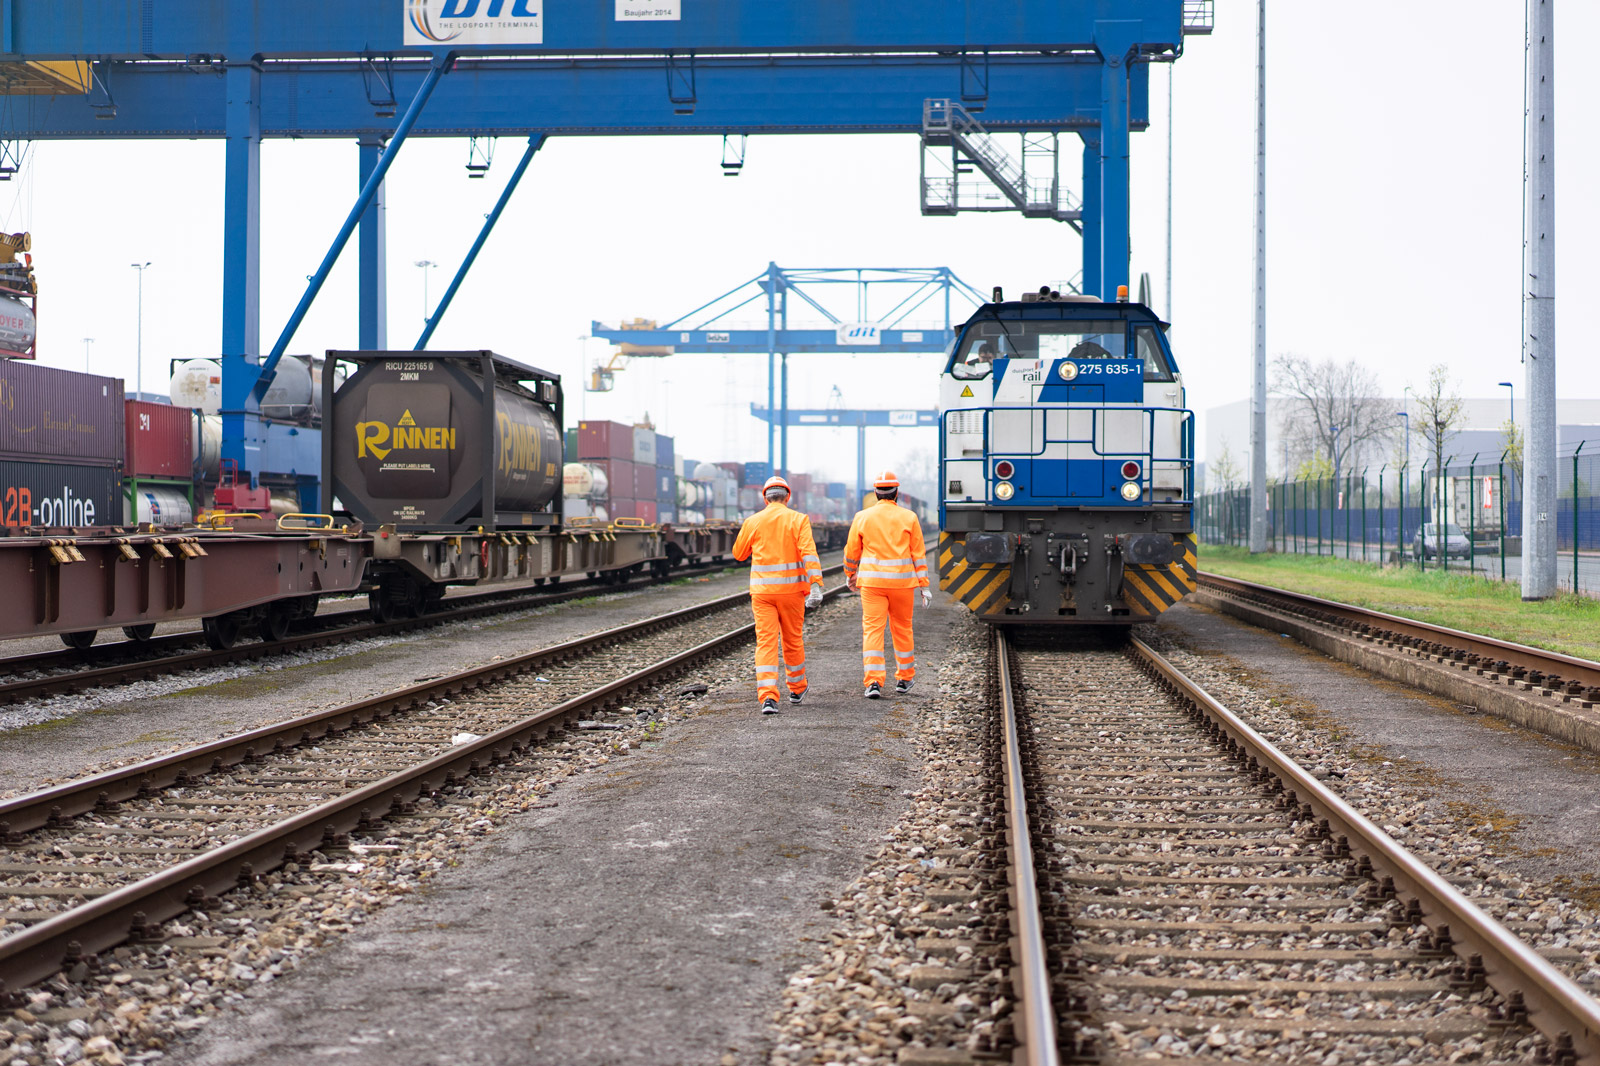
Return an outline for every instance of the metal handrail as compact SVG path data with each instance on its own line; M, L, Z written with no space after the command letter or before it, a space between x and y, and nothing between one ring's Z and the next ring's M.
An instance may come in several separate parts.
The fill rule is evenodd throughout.
M996 633L996 650L1004 732L1006 834L1014 918L1013 927L1019 954L1013 969L1012 985L1017 1001L1016 1011L1021 1017L1022 1044L1029 1066L1055 1066L1060 1060L1057 1046L1056 1017L1052 1002L1037 881L1029 831L1029 819L1010 671L1008 644L1003 633Z

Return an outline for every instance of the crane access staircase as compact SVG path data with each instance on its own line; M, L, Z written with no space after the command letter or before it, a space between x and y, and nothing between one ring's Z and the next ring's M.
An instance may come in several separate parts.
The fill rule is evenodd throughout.
M1070 223L1081 232L1081 206L1062 185L1060 178L1059 134L1022 132L1020 156L1012 153L961 104L952 99L929 99L924 102L922 137L921 210L924 215L953 215L966 211L1020 211L1026 217L1049 218Z

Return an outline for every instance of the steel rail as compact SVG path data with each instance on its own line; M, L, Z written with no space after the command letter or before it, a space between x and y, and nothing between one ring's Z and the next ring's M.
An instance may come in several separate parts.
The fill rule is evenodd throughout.
M262 727L15 798L0 801L0 838L47 826L148 793L185 784L194 777L249 763L261 754L310 742L400 711L415 708L442 696L453 696L537 670L543 666L634 636L733 607L748 599L743 591L502 660L426 681L398 690ZM834 566L824 573L838 573L843 566Z
M209 906L212 899L318 847L339 847L341 834L365 828L391 815L408 813L416 799L480 773L525 750L560 723L619 702L632 692L660 682L687 667L728 649L755 635L755 625L749 623L429 759L69 910L0 942L0 987L16 990L44 980L86 956L105 951L129 939L148 936L155 925L193 908ZM481 682L498 669L482 668L450 679ZM685 613L675 612L626 627L629 631ZM826 591L824 600L836 599L845 586ZM712 602L720 605L744 597L744 593ZM307 717L327 720L326 714Z
M1374 867L1374 880L1392 881L1393 890L1416 900L1435 939L1464 960L1480 955L1487 982L1509 1001L1522 1000L1530 1023L1550 1039L1558 1056L1569 1043L1579 1064L1600 1065L1600 1002L1553 967L1532 948L1481 909L1438 874L1310 774L1138 638L1130 637L1130 648L1175 695L1192 703L1197 713L1219 726L1244 757L1258 764L1284 787L1288 804L1325 821L1331 838L1345 837L1353 853L1363 854Z
M200 668L255 660L368 638L400 634L447 623L548 606L591 596L646 590L659 582L655 577L641 577L618 583L585 580L551 591L548 585L496 590L461 596L441 603L454 604L413 617L385 622L364 621L341 625L344 616L366 615L363 609L332 612L314 619L333 623L325 628L289 636L279 640L261 640L224 649L200 649L34 678L0 680L0 705L64 693L71 693ZM40 669L52 664L69 663L75 653L54 651L0 660L0 670ZM156 638L142 646L185 645L204 639L199 631ZM728 563L683 569L682 575L724 568ZM128 641L105 646L109 650L138 642Z
M1036 870L1030 839L1030 822L1010 667L1010 650L1004 632L995 631L996 653L1003 725L1004 787L1009 888L1013 915L1014 964L1012 984L1021 1020L1022 1047L1028 1066L1058 1066L1057 1018L1053 1007Z
M1401 636L1447 645L1487 658L1506 661L1510 665L1576 679L1586 686L1600 686L1600 662L1589 660L1463 631L1292 591L1201 571L1196 577L1200 584L1247 598L1252 597L1289 603L1311 611L1342 618L1351 624L1389 630Z

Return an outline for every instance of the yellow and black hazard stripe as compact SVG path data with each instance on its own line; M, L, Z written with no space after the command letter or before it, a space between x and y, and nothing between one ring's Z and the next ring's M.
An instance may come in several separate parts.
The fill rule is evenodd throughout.
M1154 618L1195 590L1197 537L1192 533L1181 537L1182 554L1178 560L1164 566L1130 565L1125 568L1123 579L1123 600L1133 616Z
M964 556L964 537L940 531L937 560L941 588L979 615L1003 615L1009 602L1008 589L1012 570L1008 564L967 565Z

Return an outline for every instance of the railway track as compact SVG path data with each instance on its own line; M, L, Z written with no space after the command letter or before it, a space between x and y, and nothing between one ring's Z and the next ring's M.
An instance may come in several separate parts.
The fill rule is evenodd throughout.
M1280 612L1377 645L1405 650L1468 670L1489 681L1576 702L1585 707L1600 704L1600 663L1273 587L1209 573L1197 574L1198 586L1217 595Z
M1600 1003L1556 969L1578 953L1540 941L1539 925L1497 922L1516 902L1497 898L1475 877L1444 879L1135 638L1125 646L1063 646L1061 637L996 635L991 680L998 717L992 763L1004 818L1009 912L1003 920L1019 1061L1042 1064L1095 1055L1102 1063L1201 1058L1279 1062L1600 1061Z
M0 706L171 675L185 671L256 660L366 639L393 636L433 626L548 606L596 595L649 589L658 582L653 577L639 577L621 582L599 580L576 582L552 589L548 586L456 596L415 617L383 622L372 621L366 609L332 611L309 620L312 630L223 648L199 647L207 640L201 631L161 636L148 641L130 640L82 649L45 652L0 659ZM718 563L674 571L679 577L721 569L730 564Z
M380 834L382 821L409 817L466 778L537 762L539 740L753 637L742 592L586 637L0 803L0 977L6 989L22 989L61 971L94 973L98 954L126 941L158 938L160 923L187 910L207 908L233 887L250 884L277 866L344 849L356 837Z

